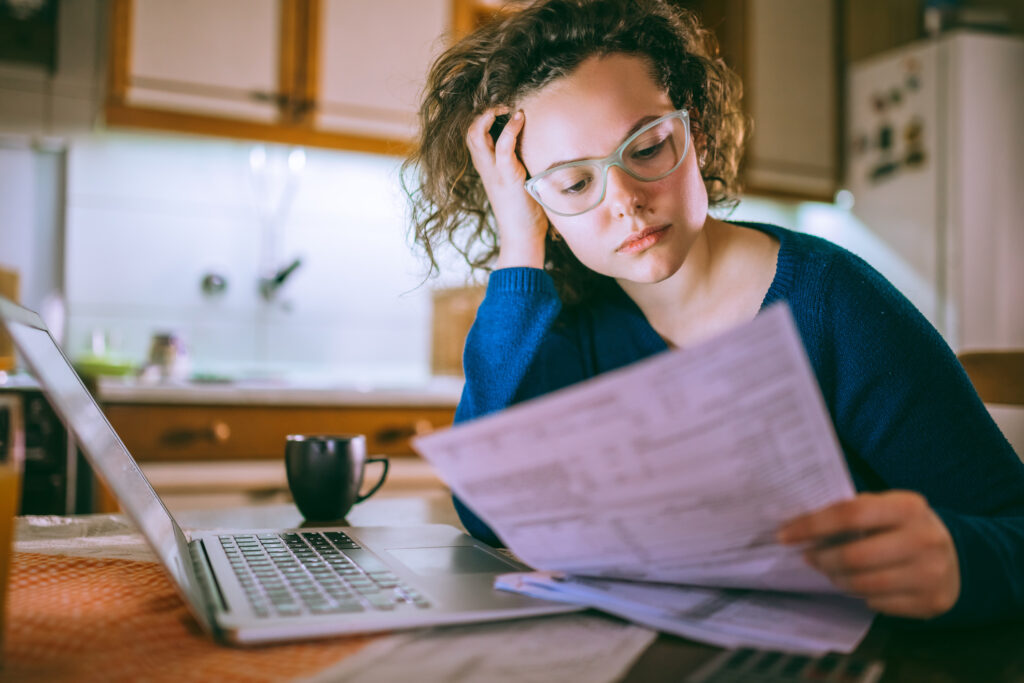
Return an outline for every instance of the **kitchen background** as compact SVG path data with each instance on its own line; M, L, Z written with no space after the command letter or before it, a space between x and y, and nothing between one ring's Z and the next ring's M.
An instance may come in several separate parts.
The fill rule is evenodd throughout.
M72 357L88 370L127 374L128 379L100 383L100 401L160 404L160 394L130 393L139 385L168 386L156 374L134 378L151 353L154 335L171 333L183 345L175 371L188 393L162 394L169 403L238 404L246 386L272 390L265 403L289 403L288 390L321 390L319 404L329 389L404 390L455 403L458 384L438 384L437 374L450 374L457 345L475 295L466 269L450 258L442 279L426 280L424 266L409 244L406 202L397 171L413 127L416 96L429 60L449 38L502 9L494 0L183 0L0 0L0 267L19 272L21 302L40 311ZM1024 5L1015 1L884 0L711 0L681 3L700 11L720 35L724 57L742 74L755 127L744 168L748 192L729 218L768 221L829 238L866 258L920 307L955 348L1024 348L1024 195L1020 123L1024 116ZM216 438L205 449L192 443L191 460L218 460ZM1024 429L1018 414L1004 411L999 418L1016 440ZM406 395L399 404L422 407L423 397Z

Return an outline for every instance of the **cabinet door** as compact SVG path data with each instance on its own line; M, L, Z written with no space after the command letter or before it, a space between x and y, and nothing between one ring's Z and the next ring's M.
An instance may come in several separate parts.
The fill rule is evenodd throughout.
M282 459L287 434L361 433L366 435L368 452L392 455L413 455L410 438L452 424L455 408L436 407L281 406L108 404L103 407L107 417L137 461L177 461L259 459Z
M451 0L323 0L320 19L319 52L319 82L315 126L322 130L401 140L410 140L415 132L418 99L431 61L445 47L445 34L450 23Z
M281 45L281 10L279 0L175 0L136 0L124 4L122 20L128 27L120 37L125 41L127 73L123 74L123 105L219 116L257 122L272 122L278 119L281 87L279 72Z
M836 3L831 0L747 0L745 77L746 108L754 122L746 156L744 178L748 191L792 195L831 201L837 186L839 172L838 101L840 71L837 47Z

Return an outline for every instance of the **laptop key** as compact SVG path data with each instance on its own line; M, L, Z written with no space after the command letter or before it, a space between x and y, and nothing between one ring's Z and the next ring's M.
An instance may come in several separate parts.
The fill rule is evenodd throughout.
M330 610L331 613L352 613L365 611L363 605L355 601L340 601L332 606Z
M282 616L295 616L303 614L303 609L296 604L292 603L293 604L275 604L275 608L278 614Z
M381 610L392 610L396 608L396 603L391 595L381 594L374 594L370 595L365 595L366 600L374 607Z

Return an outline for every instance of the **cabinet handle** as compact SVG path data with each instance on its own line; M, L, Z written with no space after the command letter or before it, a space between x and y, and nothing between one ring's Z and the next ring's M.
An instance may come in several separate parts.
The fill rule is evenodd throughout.
M434 428L431 422L426 419L418 419L411 425L407 425L381 428L374 434L374 438L377 443L383 445L391 444L405 440L415 436L423 435L432 432Z
M231 437L231 427L225 422L217 419L207 427L195 429L172 429L164 432L160 440L162 444L174 447L184 447L196 442L207 441L217 444L225 444Z

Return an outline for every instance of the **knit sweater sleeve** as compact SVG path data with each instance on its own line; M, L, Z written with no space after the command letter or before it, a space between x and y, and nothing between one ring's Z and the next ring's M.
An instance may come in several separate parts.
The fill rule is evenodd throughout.
M961 576L961 593L953 609L932 622L943 625L993 622L1024 614L1024 467L979 398L955 356L939 334L901 294L864 262L848 253L835 256L824 284L823 327L831 330L834 416L837 432L846 454L866 464L888 487L915 490L924 495L945 524L955 542Z
M463 358L465 383L454 421L459 423L498 411L513 404L577 382L585 377L576 341L566 327L555 325L563 308L551 277L544 270L529 268L498 269L491 274L485 295L467 338ZM454 504L464 526L473 536L493 545L502 545L493 531L455 496Z

